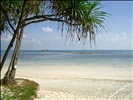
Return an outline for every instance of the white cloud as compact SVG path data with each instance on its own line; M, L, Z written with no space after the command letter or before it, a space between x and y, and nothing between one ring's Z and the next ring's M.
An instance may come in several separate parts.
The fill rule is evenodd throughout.
M41 41L35 38L32 38L28 37L25 33L23 36L23 42L24 44L28 44L32 45L30 44L38 45L42 43Z
M11 37L8 33L6 36L2 36L1 40L3 41L1 42L7 42L11 41L12 37L12 35Z
M131 49L132 47L132 41L131 43L132 38L129 36L130 35L125 32L122 32L124 33L113 35L113 37L109 40L113 43L109 43L113 45L111 46L115 46L115 48L124 49Z
M124 50L130 50L132 47L133 46L131 34L124 32L120 33L110 33L102 35L105 37L103 38L102 36L98 36L97 41L97 49L107 49L110 50L108 49L113 50L119 50L117 49Z
M51 27L50 29L49 26L47 27L42 27L43 32L52 32L53 31Z
M126 32L123 33L114 35L113 35L111 39L109 40L112 42L124 42L129 40L129 37L128 37Z
M41 44L41 41L34 38L30 40L32 41L31 42L34 44Z

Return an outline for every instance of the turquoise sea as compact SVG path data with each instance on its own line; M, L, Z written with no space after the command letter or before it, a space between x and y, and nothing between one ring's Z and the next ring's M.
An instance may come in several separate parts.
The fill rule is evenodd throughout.
M88 68L91 65L98 65L110 67L132 67L133 61L132 57L133 55L133 50L50 50L46 51L38 50L21 50L19 55L18 66L25 66L30 65L28 66L32 67L32 65L39 66L57 65L72 65L88 65ZM8 59L6 61L5 66L8 66L9 62L11 58L11 56L13 52L11 51L9 54ZM3 49L1 52L1 59L5 51Z

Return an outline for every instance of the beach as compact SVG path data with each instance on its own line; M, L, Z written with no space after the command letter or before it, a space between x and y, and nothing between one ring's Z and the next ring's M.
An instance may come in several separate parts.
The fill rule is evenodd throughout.
M39 89L37 93L38 97L34 100L132 100L133 96L133 90L132 92L133 86L132 75L131 70L133 69L127 68L109 68L101 66L95 66L91 67L83 66L76 65L78 66L65 66L61 65L63 66L32 66L32 69L28 66L17 68L16 78L24 78L32 80L38 83L39 83Z
M16 74L16 78L23 78L35 81L39 84L39 88L37 92L37 98L34 99L37 100L132 100L133 96L133 89L132 58L131 53L133 52L127 51L109 51L91 52L77 52L70 51L72 52L64 51L41 52L37 51L22 51L24 52L20 52L20 56L19 60ZM5 72L7 67L4 67L2 71L2 76ZM10 58L6 61L9 62ZM8 66L7 62L5 66Z

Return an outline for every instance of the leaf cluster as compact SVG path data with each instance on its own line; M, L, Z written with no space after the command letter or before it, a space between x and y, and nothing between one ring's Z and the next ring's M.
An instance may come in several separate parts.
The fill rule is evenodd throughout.
M52 10L51 8L51 13L56 13L57 15L56 17L58 18L67 21L62 23L62 33L65 28L63 27L66 26L67 28L67 33L69 33L68 38L69 38L73 40L75 36L76 38L77 36L78 40L85 40L88 36L89 34L90 42L93 41L91 40L95 41L96 33L100 31L98 30L101 28L105 29L104 24L106 19L104 18L109 14L103 11L100 11L101 7L102 9L102 4L101 6L100 1L96 1L80 0L66 0L68 1L62 0L64 1L60 0L57 1L53 1Z

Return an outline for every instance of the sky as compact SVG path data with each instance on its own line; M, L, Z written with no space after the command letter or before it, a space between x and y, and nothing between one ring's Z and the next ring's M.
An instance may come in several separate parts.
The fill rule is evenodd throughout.
M105 11L111 14L112 15L108 18L106 18L107 20L106 25L107 30L105 31L101 30L101 33L97 33L96 38L96 45L94 45L90 46L89 39L86 40L85 44L84 44L81 42L66 40L66 34L64 31L63 36L62 36L58 29L60 29L55 22L44 22L37 24L30 25L25 28L25 31L23 37L21 48L21 50L40 50L44 49L55 50L132 50L133 48L133 40L132 42L133 34L133 30L132 32L133 26L133 19L132 21L133 13L133 7L132 9L133 2L131 1L102 1L103 8L101 10ZM1 49L4 50L6 49L12 37L12 35L8 33L4 33L6 34L2 34L1 39Z

